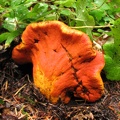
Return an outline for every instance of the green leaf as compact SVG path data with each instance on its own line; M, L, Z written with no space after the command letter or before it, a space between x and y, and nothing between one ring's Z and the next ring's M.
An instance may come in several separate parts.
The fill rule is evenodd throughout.
M33 7L32 12L37 12L35 13L41 14L47 11L48 9L48 4L44 3L39 3L37 4Z
M26 7L30 7L32 5L39 2L37 1L39 0L25 0L24 3L24 4Z
M115 49L117 50L117 54L120 58L120 19L119 19L115 21L114 25L115 26L111 28L113 34L114 40Z
M95 0L94 5L95 3L97 7L102 10L109 10L110 8L108 4L107 5L105 0Z
M68 9L65 9L61 10L60 14L67 16L70 16L71 15L71 11Z
M104 70L106 74L106 77L111 80L119 80L120 82L120 34L119 36L120 32L120 19L119 19L115 21L114 26L115 27L111 28L114 39L114 42L110 43L106 43L103 47L105 55L105 65Z
M27 19L27 15L29 12L28 8L27 7L23 5L20 5L12 9L11 14L10 12L10 17L14 19L15 17L18 21L22 21L26 19Z
M112 17L114 16L110 17L111 16L107 17L106 15L103 19L104 21L110 23L110 24L114 24L114 19Z
M114 5L116 5L120 7L120 0L111 0L111 3Z
M0 0L0 6L4 7L10 5L10 1L8 0Z
M37 3L37 0L9 0L11 1L11 5L10 3L11 7L15 8L13 7L16 7L20 5L28 7L30 7L32 4Z
M11 43L17 36L21 34L22 30L18 29L18 30L12 32L8 35L6 40L5 43L5 48L9 47Z
M4 21L3 26L4 28L11 32L12 31L16 30L17 24L17 20L18 22L17 18L13 18L7 17Z
M7 39L7 37L11 34L8 32L4 32L6 33L2 33L0 36L0 43L1 43Z
M106 64L104 69L105 71L106 76L108 80L113 80L120 81L120 65L113 60L112 59L111 57L107 56L105 56L105 58Z
M76 22L76 26L94 26L95 24L95 22L93 16L89 15L88 11L86 10L87 0L77 0L75 9L76 11L76 18L77 16ZM89 35L91 39L93 38L92 35L92 29L90 28L83 28L85 29L81 29L81 30Z
M115 53L116 51L114 47L114 41L110 41L112 42L107 42L107 43L103 45L103 48L106 56L110 56L108 57L113 58L115 57Z
M40 17L46 17L46 16L48 13L47 9L48 11L48 4L44 3L39 3L37 4L33 7L32 11L30 11L27 15L27 19L29 19L33 21L38 21L36 20L40 19Z
M0 99L0 104L4 104L4 103L3 99Z
M98 21L100 21L105 15L104 10L98 9L97 10L93 10L89 13Z
M120 62L116 61L117 56L116 55L116 51L114 47L114 43L106 43L103 47L105 54L104 58L105 56L105 65L104 69L106 76L108 80L120 80Z
M19 5L24 3L26 1L24 0L11 0L11 5L10 3L11 7L15 7Z
M69 7L73 7L73 4L77 1L75 0L59 0L54 2L56 3L54 4L58 4L62 6Z

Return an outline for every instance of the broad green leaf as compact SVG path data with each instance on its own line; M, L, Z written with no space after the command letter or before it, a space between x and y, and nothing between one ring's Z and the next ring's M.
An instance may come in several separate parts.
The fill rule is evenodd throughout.
M62 10L61 10L60 14L67 16L69 16L73 13L68 9L64 9Z
M17 22L18 22L17 18L13 18L7 17L4 21L3 26L4 28L11 32L11 31L15 31L17 26Z
M15 7L20 5L28 7L30 7L32 4L37 3L37 0L11 0L11 7Z
M106 74L106 77L111 80L120 80L120 34L119 36L120 32L120 19L119 19L115 21L114 25L115 26L111 28L114 40L114 42L110 43L106 43L103 47L105 55L105 65L104 70Z
M45 20L57 20L56 13L54 13L46 15ZM39 20L38 19L38 21L39 21Z
M37 12L35 13L41 14L47 11L48 9L48 4L44 3L39 3L37 4L33 7L32 12Z
M7 37L5 44L5 48L9 47L11 43L17 36L21 34L22 31L19 29L18 30L11 32Z
M7 39L7 37L11 34L8 32L4 32L6 33L2 33L0 36L0 43L1 43Z
M76 5L76 12L78 16L77 17L81 18L81 16L83 20L84 18L84 14L83 13L85 12L86 8L87 1L85 0L77 0Z
M41 18L39 17L45 17L48 13L47 9L48 11L48 4L44 3L40 3L36 4L33 8L32 11L30 11L27 15L27 19L30 19L30 22L32 20L33 21L37 21L37 20Z
M110 41L112 42L107 42L107 43L103 45L103 48L106 56L108 56L113 59L115 57L115 53L116 51L114 47L114 41Z
M105 4L101 5L100 9L103 10L110 10L110 8L108 4L104 3Z
M36 0L21 0L17 1L19 0L15 0L11 2L14 4L15 1L16 5L19 5L17 6L22 5L28 7L29 7L34 4L39 2ZM14 6L15 5L13 5L13 6Z
M8 0L0 0L0 6L5 7L6 5L10 5L10 1Z
M77 0L76 5L76 9L75 7L76 13L77 20L76 18L77 22L76 20L76 26L94 26L95 24L95 22L93 16L89 15L89 14L86 9L87 1L88 0ZM91 30L93 29L89 28L84 28L86 29L81 29L81 30L89 35L92 40L92 31Z
M104 10L98 9L97 10L93 10L89 13L98 21L100 21L105 15Z
M28 8L27 7L23 5L20 5L12 9L11 14L10 12L10 17L13 18L15 18L16 17L18 21L21 21L27 19L27 15L29 12Z
M114 38L114 43L116 51L117 49L117 54L120 58L120 19L116 20L113 28L112 29L113 36Z
M29 7L33 4L38 3L38 0L25 0L24 5L27 7Z
M110 17L111 16L107 17L109 16L104 16L103 18L104 22L109 23L110 24L114 24L114 19L112 17L114 16ZM105 23L102 24L104 25Z
M111 3L114 5L116 5L120 7L120 0L111 0Z
M109 10L110 8L108 4L107 5L105 0L95 0L94 5L95 3L97 7L102 10Z
M54 4L58 4L66 7L73 7L73 4L77 1L75 0L59 0L54 2L56 3Z
M116 55L116 49L114 47L114 43L106 43L103 47L105 54L104 58L105 56L105 65L104 69L107 79L112 80L120 80L120 62L116 61L117 56Z
M3 13L5 9L1 6L0 7L0 13Z
M120 65L114 61L111 57L107 56L105 56L105 62L106 62L104 70L105 70L105 73L108 80L113 80L120 81Z
M10 3L11 7L14 7L24 3L26 1L24 0L11 0L11 5Z

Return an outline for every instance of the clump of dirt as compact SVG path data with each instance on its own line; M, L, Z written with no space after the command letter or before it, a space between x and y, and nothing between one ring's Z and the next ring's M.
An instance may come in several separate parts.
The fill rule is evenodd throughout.
M39 91L34 85L33 83L32 70L32 66L31 64L19 66L14 63L11 58L11 50L5 50L0 52L0 119L5 120L57 120L119 120L120 118L120 82L110 81L107 80L103 74L103 78L105 87L105 95L98 101L94 103L88 103L85 101L81 99L75 98L73 97L69 104L64 104L59 102L58 104L54 105L49 102Z

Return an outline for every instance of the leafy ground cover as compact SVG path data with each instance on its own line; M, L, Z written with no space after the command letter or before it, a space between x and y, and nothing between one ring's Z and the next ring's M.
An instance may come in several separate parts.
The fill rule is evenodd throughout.
M120 7L119 0L114 1L112 0L50 0L52 1L46 0L0 0L0 119L7 120L44 120L115 120L120 119L120 64L120 39L119 35L120 27ZM104 69L101 74L104 82L105 88L105 95L98 101L94 103L88 103L82 99L78 99L73 97L70 103L66 105L62 103L59 103L56 105L51 104L39 91L33 84L32 75L32 65L27 65L19 66L15 64L11 58L11 52L14 46L20 43L20 37L23 31L28 24L34 22L45 21L47 20L59 20L65 23L75 29L81 30L89 35L94 44L95 49L98 49L104 52L106 65Z

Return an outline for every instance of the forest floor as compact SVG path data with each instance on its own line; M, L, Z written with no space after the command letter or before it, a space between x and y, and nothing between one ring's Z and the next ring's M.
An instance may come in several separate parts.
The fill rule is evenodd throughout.
M69 104L57 103L59 104L54 105L49 102L39 91L34 85L33 83L32 70L32 66L31 64L19 66L15 64L13 60L11 58L11 54L12 48L8 48L10 49L0 51L0 120L120 120L120 82L111 81L107 80L103 74L102 72L102 76L104 83L105 89L105 93L103 97L98 101L94 103L89 103L81 99L76 98L72 97L72 99Z

